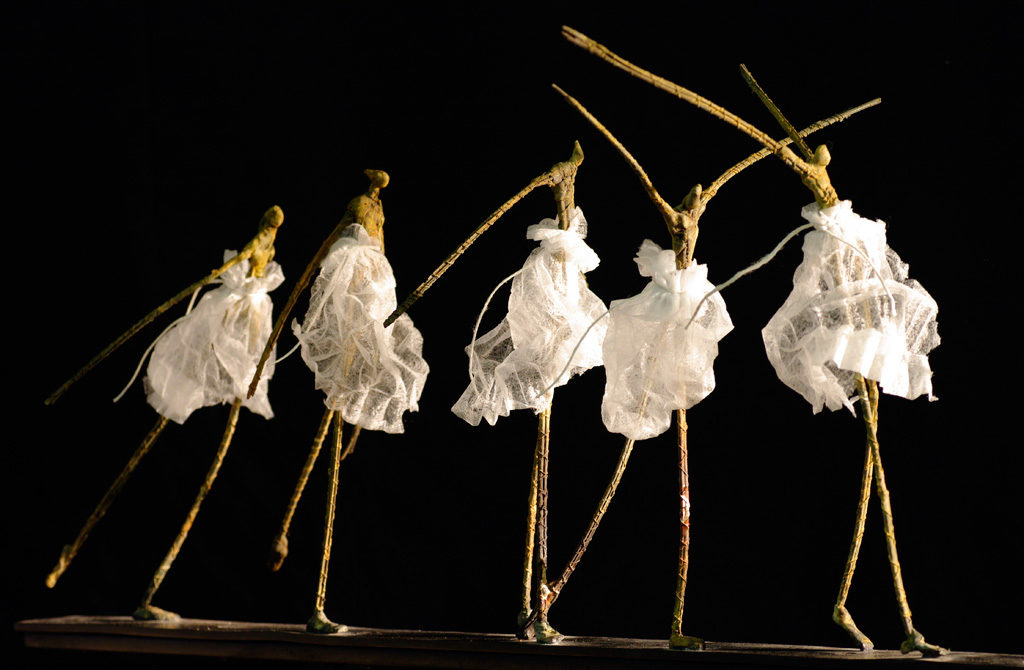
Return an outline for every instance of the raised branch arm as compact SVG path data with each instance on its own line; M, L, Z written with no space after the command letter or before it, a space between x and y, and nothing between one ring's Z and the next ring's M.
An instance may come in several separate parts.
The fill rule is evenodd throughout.
M752 74L744 64L740 64L741 74L745 81L755 94L769 110L788 136L796 145L805 160L813 159L813 153L803 140L801 135L783 114L777 106L755 80Z
M673 213L672 207L662 197L647 174L639 163L617 138L592 114L576 99L555 84L551 84L553 88L573 107L591 123L620 153L638 177L649 197L659 211L665 216L671 217Z
M77 372L44 401L47 406L57 401L70 387L146 326L162 314L197 290L213 281L230 268L256 255L260 256L260 263L265 266L267 258L272 256L273 243L276 231L283 221L283 212L279 207L273 206L264 213L257 235L245 245L239 253L201 279L188 286L154 309L119 336Z
M414 304L458 259L470 246L514 205L533 190L542 186L554 186L562 182L568 164L578 165L583 161L583 153L577 141L570 159L556 164L551 169L535 178L492 213L411 293L401 303L384 321L384 327L388 327Z
M781 146L768 134L724 108L692 91L648 71L628 61L582 33L568 26L562 26L562 34L567 40L624 71L705 111L726 122L752 137L766 147L775 151Z
M728 169L711 184L704 192L704 199L705 203L730 179L749 166L772 153L766 148L752 154ZM816 122L798 132L800 137L805 137L828 126L841 122L860 112L875 106L881 103L881 98L877 98L827 118ZM779 141L784 146L792 142L790 137Z
M828 151L821 146L809 161L802 160L793 151L753 125L711 101L681 86L637 66L580 32L564 25L561 32L567 40L626 72L699 108L726 122L755 139L772 152L800 176L803 182L814 194L816 201L823 206L830 206L838 203L838 197L831 185L825 169L829 160Z

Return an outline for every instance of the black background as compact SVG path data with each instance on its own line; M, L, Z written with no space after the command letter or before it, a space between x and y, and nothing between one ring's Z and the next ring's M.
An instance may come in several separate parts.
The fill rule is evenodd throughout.
M939 403L882 398L880 432L906 584L918 627L930 641L957 649L1023 653L1019 411L1016 407L1020 338L1009 323L1018 310L1019 21L1014 3L936 3L914 7L741 3L717 10L629 3L605 9L554 2L530 8L422 5L175 3L38 3L5 11L6 142L11 159L8 282L6 448L5 655L31 667L72 661L71 654L22 650L12 621L65 614L129 614L172 539L215 451L228 408L207 408L167 430L54 591L42 579L155 418L138 384L120 404L109 403L162 325L151 326L48 409L41 400L124 328L253 237L262 211L276 203L286 212L276 251L288 279L274 294L278 306L351 197L365 190L364 168L386 169L392 184L383 192L388 253L403 297L495 207L581 142L586 155L577 180L577 199L590 223L589 243L604 258L589 284L606 301L632 295L645 285L630 258L645 236L667 246L663 224L621 157L548 87L554 81L585 103L633 152L672 203L759 147L739 132L565 43L558 26L569 23L635 62L709 97L773 134L781 134L737 74L743 61L798 127L880 95L883 104L813 138L831 147L833 184L860 214L887 221L889 241L940 305L941 346L930 356ZM466 384L464 347L486 294L529 254L524 228L554 213L547 190L529 196L478 242L412 311L432 369L418 413L405 416L405 435L366 434L343 468L327 610L333 619L360 626L511 632L516 612L535 417L520 411L492 426L468 427L448 411ZM693 528L685 629L708 639L847 646L829 617L850 537L863 454L862 424L844 411L813 416L807 403L779 382L764 356L759 331L788 293L800 250L795 242L772 264L724 294L736 327L720 344L716 391L689 414ZM303 622L312 611L322 521L324 470L321 462L296 516L288 562L276 575L263 567L270 542L322 411L322 397L298 356L281 365L271 384L272 422L244 412L222 473L154 604L198 618ZM667 434L638 445L620 490L586 558L551 614L563 633L665 638L670 623L678 530L673 439ZM605 432L598 413L605 375L595 369L557 392L552 421L550 552L556 570L570 554L614 466L623 439ZM717 282L758 257L795 225L810 194L776 159L767 159L729 183L704 213L696 255ZM875 499L849 606L862 629L883 648L902 639Z

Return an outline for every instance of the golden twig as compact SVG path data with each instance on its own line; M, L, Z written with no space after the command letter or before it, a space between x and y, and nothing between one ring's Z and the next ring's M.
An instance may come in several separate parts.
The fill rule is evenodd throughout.
M772 153L766 148L752 154L727 170L720 176L704 191L703 196L705 203L730 179L749 166ZM860 112L875 106L881 103L881 98L877 98L855 107L844 111L825 119L816 122L798 132L800 137L805 137L828 126L841 122ZM780 144L786 145L792 142L791 138L780 139Z
M792 142L794 142L805 160L809 160L813 157L813 153L793 126L767 94L756 81L752 74L744 64L740 64L741 74L754 93L769 110L786 133Z
M778 142L752 124L705 98L683 87L635 65L578 31L563 25L562 35L571 42L630 74L695 106L726 122L755 139L779 157L783 162L800 176L803 182L814 194L816 201L823 207L835 206L839 200L830 182L826 169L830 157L826 148L820 145L809 161L803 160L785 145Z
M384 326L388 327L400 316L408 310L458 259L482 234L496 222L514 205L533 190L541 186L551 186L556 187L563 182L569 173L575 174L575 170L584 158L580 145L576 141L571 159L555 164L552 168L535 178L503 204L482 222L415 290L406 297L403 301L384 321ZM568 213L559 210L559 220L563 222Z

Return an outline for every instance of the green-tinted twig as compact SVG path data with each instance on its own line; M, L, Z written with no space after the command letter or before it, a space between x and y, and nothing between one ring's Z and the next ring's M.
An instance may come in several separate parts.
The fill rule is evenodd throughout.
M833 611L833 620L849 634L865 651L872 650L874 646L870 639L857 627L845 605L851 587L865 528L868 506L870 498L874 459L870 438L865 447L865 457L860 487L854 533L841 581L840 588ZM871 423L866 419L866 426Z
M72 543L63 547L58 562L46 579L47 588L53 588L61 576L69 566L94 526L106 513L113 501L123 488L126 482L140 461L144 457L168 423L168 419L158 414L158 418L152 429L146 435L121 472L104 495Z
M516 635L522 639L529 639L532 635L532 630L525 625L532 612L532 605L531 601L533 566L538 506L538 484L540 461L540 439L536 444L534 452L528 503L525 554L524 558L521 608L517 620L518 630Z
M766 148L752 154L727 170L712 183L703 193L703 197L705 204L730 179L749 166L773 153ZM841 122L860 112L875 106L881 103L881 98L876 98L865 103L812 124L799 132L800 137L805 137L828 126ZM793 141L789 137L779 141L781 145L786 145Z
M328 481L321 560L315 603L315 612L307 623L307 631L317 633L333 633L347 630L345 626L330 621L325 613L326 590L333 536L340 465L343 422L339 411L333 416L333 425Z
M181 528L175 538L169 551L154 574L144 594L140 605L133 615L137 619L176 619L177 615L152 606L152 600L184 543L198 513L199 509L215 480L232 441L243 399L238 398L232 404L225 430L214 459Z
M777 106L755 80L752 74L744 64L740 64L741 75L755 94L769 110L786 133L790 139L795 144L805 160L809 160L813 157L813 153L803 140L801 136Z
M286 509L281 525L272 545L271 556L268 562L269 567L274 571L279 570L288 554L288 534L292 519L307 482L320 452L323 442L330 428L334 410L329 409L325 410L303 467Z

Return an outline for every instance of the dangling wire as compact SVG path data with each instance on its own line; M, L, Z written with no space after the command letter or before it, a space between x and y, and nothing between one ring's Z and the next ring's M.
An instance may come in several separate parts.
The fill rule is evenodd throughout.
M301 345L301 341L299 341L285 354L278 358L276 358L274 362L275 366L279 363L286 359L293 354L299 349Z
M688 328L699 313L702 306L711 296L729 286L742 277L753 272L762 267L772 260L781 250L787 243L800 233L810 228L813 228L815 224L809 223L801 226L793 230L788 234L774 247L772 251L751 265L737 272L729 279L725 282L714 287L713 289L703 296L684 328Z
M547 394L550 390L556 386L564 374L568 371L577 352L585 339L593 327L602 319L610 314L610 309L608 309L591 323L584 332L573 349L565 365L549 386L548 386L535 397L540 398Z
M152 342L144 352L130 380L120 392L113 398L112 402L118 402L124 395L132 385L139 374L147 358L162 337L184 319L188 317L194 306L196 298L203 286L199 286L193 293L187 307L185 315L181 316L166 327Z
M889 298L894 312L896 307L895 299L879 272L866 253L857 246L843 238L813 223L807 223L793 230L783 238L770 253L766 255L753 264L739 271L725 282L716 286L703 296L684 328L688 328L700 312L701 307L711 296L729 286L742 277L753 272L762 267L773 259L790 240L800 233L809 228L815 227L821 232L843 244L847 245L865 260L875 277L878 278L883 290Z
M473 370L475 354L475 346L478 332L483 316L496 293L502 286L520 274L523 270L521 269L502 280L491 292L486 300L473 328L472 338L469 349L469 360L468 371L471 382L473 379Z
M873 275L878 278L883 289L890 300L891 306L894 312L896 308L896 302L894 297L889 290L885 282L882 278L879 272L867 254L858 247L841 237L836 235L825 229L821 229L825 234L848 246L853 249L856 253L862 257L872 271Z

